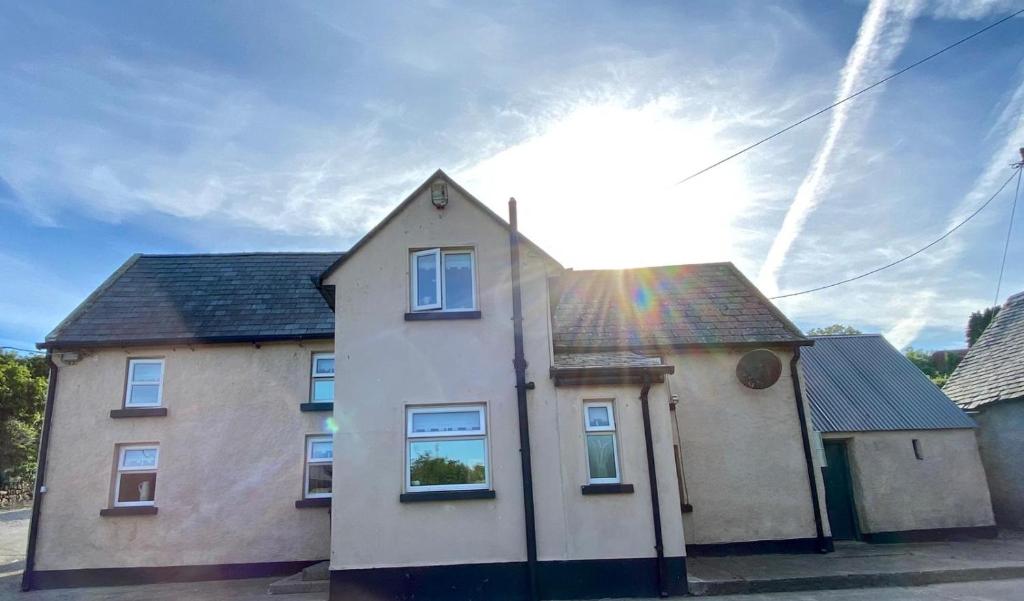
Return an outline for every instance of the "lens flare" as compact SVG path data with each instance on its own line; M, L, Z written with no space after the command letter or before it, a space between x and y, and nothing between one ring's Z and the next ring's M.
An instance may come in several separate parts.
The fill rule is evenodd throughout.
M324 422L324 426L325 430L333 434L338 431L338 427L333 417L327 417Z

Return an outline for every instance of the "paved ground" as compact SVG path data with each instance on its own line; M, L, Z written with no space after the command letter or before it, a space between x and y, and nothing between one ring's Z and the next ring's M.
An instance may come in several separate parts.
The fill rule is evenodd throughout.
M276 579L263 579L118 587L50 590L20 593L20 582L29 516L29 510L0 511L0 601L176 601L185 599L193 601L324 601L326 593L273 596L267 595L267 586ZM779 593L720 597L725 601L1017 601L1024 599L1024 579L942 584L922 587L861 589ZM1011 533L999 546L997 541L981 541L948 545L913 545L910 550L894 546L851 547L839 550L854 562L874 561L879 562L921 561L923 557L930 557L932 561L970 562L999 560L1024 558L1018 551L1024 552L1024 535L1019 535L1016 541ZM745 565L767 567L763 562L790 563L788 570L799 572L799 563L781 556L761 556ZM728 557L729 562L703 563L706 575L709 568L739 570L745 563ZM914 559L899 559L908 555ZM875 558L866 561L863 556Z

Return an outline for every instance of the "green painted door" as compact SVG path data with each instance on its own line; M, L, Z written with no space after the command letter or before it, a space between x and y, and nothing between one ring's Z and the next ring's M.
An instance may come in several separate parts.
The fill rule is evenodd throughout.
M825 482L827 511L831 528L833 539L838 540L851 540L859 538L855 518L849 467L845 443L840 441L824 441L824 449L827 465L825 472Z

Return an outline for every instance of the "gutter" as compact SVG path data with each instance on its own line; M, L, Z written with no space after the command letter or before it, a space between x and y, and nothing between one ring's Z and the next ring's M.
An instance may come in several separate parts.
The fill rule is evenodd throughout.
M657 568L656 573L656 582L660 597L664 598L669 596L666 585L667 579L667 570L664 552L660 507L651 424L648 396L651 385L650 380L643 384L640 394L643 421L647 463L651 497Z
M42 496L45 492L45 475L50 435L52 428L52 421L53 409L58 381L58 365L53 361L52 353L47 352L47 361L49 368L48 386L47 390L37 463L37 469L26 551L26 562L22 577L21 590L28 591L32 589L36 546L41 512Z
M516 381L521 463L528 576L528 594L531 601L538 600L536 530L528 413L527 390L533 388L532 383L527 384L526 377L527 363L525 359L523 332L522 297L520 279L519 237L517 223L517 211L515 198L509 198L509 232L512 287L512 301L514 344L514 366Z
M811 495L816 532L816 540L818 552L827 553L832 551L832 544L825 540L821 514L821 505L813 465L813 457L810 442L803 396L800 385L800 381L797 364L800 358L800 347L795 347L793 356L791 360L790 367L800 427L802 443L805 459L807 474Z
M675 370L673 365L653 365L651 366L603 366L581 367L551 367L550 376L556 387L570 385L632 384L663 383L665 375L673 374Z
M41 342L36 344L37 349L47 350L71 348L71 349L94 348L121 348L133 346L152 346L230 343L238 343L255 344L263 342L317 340L334 340L334 332L327 332L296 334L240 335L230 335L195 337L174 337L96 341L62 340L58 339Z

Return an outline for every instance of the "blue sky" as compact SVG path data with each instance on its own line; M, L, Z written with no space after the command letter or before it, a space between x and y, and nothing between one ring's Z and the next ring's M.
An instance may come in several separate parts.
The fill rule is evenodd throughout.
M510 194L519 199L521 228L568 267L599 268L731 260L768 293L802 290L874 268L933 240L996 190L1024 139L1024 19L1019 18L685 185L674 184L688 173L1019 8L1015 2L971 0L916 2L716 2L460 3L440 1L421 3L150 3L60 2L9 4L0 17L0 343L30 348L132 253L345 249L439 166L500 213ZM1012 196L1008 190L970 224L924 255L867 280L778 303L803 328L839 322L886 334L895 344L929 348L958 347L968 313L992 303ZM1019 212L1000 300L1024 288L1024 216Z

